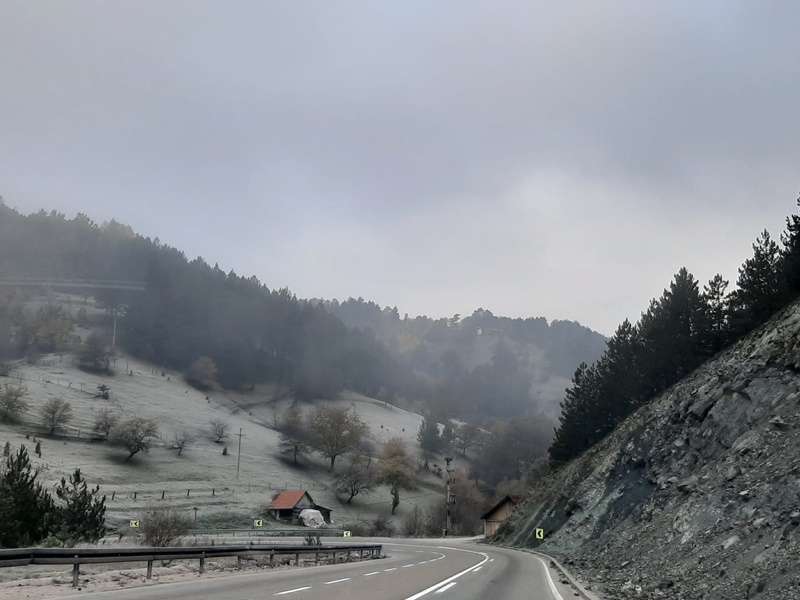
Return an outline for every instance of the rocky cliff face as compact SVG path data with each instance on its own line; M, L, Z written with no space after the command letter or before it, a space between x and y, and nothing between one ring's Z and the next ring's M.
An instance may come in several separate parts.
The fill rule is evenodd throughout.
M626 420L620 427L586 454L538 482L530 497L499 534L499 541L517 546L536 546L563 559L597 591L608 598L800 599L800 304L794 304L733 347L725 351ZM545 529L545 541L536 541L535 528Z

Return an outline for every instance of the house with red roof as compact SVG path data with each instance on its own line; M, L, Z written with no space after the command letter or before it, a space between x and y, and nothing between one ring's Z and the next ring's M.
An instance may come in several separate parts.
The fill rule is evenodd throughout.
M288 521L293 523L298 521L300 512L305 509L314 509L319 511L327 523L331 522L332 509L317 504L306 490L284 490L274 496L270 504L267 508L270 515L275 519L281 521Z

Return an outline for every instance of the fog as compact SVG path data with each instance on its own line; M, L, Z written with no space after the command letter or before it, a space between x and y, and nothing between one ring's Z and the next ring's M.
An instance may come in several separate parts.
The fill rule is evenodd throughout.
M412 314L451 315L483 306L501 314L577 319L607 334L625 317L634 319L684 263L703 280L720 270L732 280L759 229L779 230L797 195L800 45L794 28L800 10L794 3L684 2L645 6L634 1L560 7L532 2L348 3L302 2L38 3L8 1L0 6L2 92L0 101L0 193L11 207L85 212L99 221L114 218L228 269L255 275L272 287L288 286L303 298L363 296Z

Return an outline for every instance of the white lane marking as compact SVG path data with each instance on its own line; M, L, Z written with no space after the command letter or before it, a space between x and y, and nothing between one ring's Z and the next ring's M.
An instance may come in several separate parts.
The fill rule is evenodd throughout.
M352 578L347 577L349 578L343 578L327 582L324 582L324 585L329 585L348 581Z
M494 560L496 559L492 558L488 561L490 562L494 562Z
M478 566L480 567L475 568L472 572L476 573L482 569L482 566Z
M538 559L545 571L546 576L551 592L556 600L563 600L563 598L556 587L550 573L549 568L546 562L541 558L537 556L536 558Z
M372 576L380 573L380 571L375 571L377 572L372 572L362 575L365 577Z
M446 591L457 584L457 582L452 582L442 587L435 592L436 594L440 594Z
M385 569L384 572L391 572L396 570L397 569L396 567L394 568Z
M412 564L407 564L402 566L401 568L407 568L412 567L414 566L413 562Z
M483 557L482 561L476 565L472 565L466 569L435 584L405 599L406 600L416 600L454 581L465 574L471 571L475 568L483 565L489 560L489 556L483 552L479 552L457 548L445 547L438 547L438 548L475 554Z
M306 587L302 587L284 591L273 594L276 596L279 596L293 593L306 590L311 589L311 586L304 586Z

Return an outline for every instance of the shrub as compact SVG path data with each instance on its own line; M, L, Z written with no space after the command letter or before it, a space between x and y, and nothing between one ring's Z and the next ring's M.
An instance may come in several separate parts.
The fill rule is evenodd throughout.
M94 429L95 432L103 435L106 440L108 439L112 431L118 422L118 416L109 409L107 408L103 408L97 412L95 416Z
M64 427L73 417L73 413L70 403L64 400L55 398L47 401L42 407L40 412L43 424L47 427L50 435L54 434L56 430Z
M0 394L0 421L10 423L15 423L19 421L21 416L30 406L25 399L28 393L26 387L6 384Z
M171 507L151 507L147 508L140 518L141 529L144 543L149 546L164 547L174 545L180 537L188 534L191 528L191 522L189 518Z
M185 375L187 382L194 387L204 391L213 388L217 380L218 371L215 363L209 356L201 356L192 363Z
M228 436L228 432L229 424L219 419L212 419L209 423L211 433L216 443L220 443L224 441Z
M392 521L388 517L380 515L370 525L368 531L370 536L375 537L392 537L394 534L394 526Z

